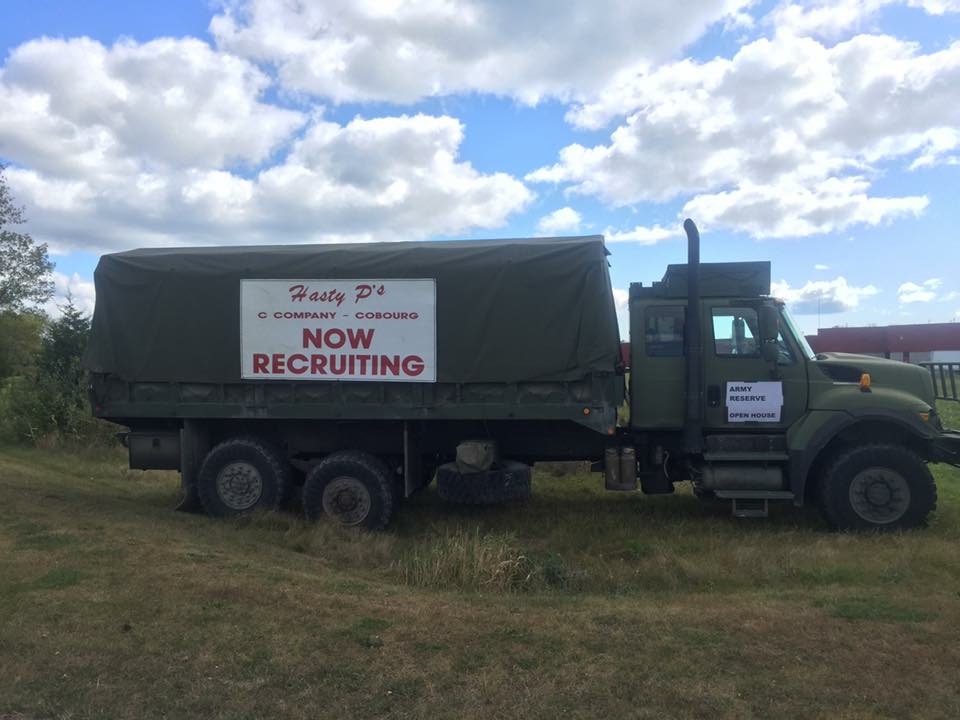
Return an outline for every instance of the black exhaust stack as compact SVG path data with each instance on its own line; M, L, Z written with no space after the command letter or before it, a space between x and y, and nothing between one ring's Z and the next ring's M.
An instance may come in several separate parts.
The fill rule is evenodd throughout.
M700 454L703 449L703 391L702 346L700 295L700 238L698 229L694 222L688 218L682 223L688 239L687 283L687 310L685 323L686 341L686 408L683 432L684 452L691 454Z

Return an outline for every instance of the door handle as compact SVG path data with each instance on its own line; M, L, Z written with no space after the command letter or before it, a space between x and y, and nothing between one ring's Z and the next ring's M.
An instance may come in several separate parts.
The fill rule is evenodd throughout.
M709 407L718 407L720 404L720 385L709 385L707 388L707 402Z

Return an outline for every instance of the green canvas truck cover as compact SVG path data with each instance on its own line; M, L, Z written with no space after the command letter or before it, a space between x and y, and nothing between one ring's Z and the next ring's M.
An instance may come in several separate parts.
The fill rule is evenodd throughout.
M85 364L89 371L113 375L128 381L233 383L241 380L241 286L243 280L402 279L435 279L436 383L498 383L574 381L596 372L611 373L619 362L619 335L604 243L600 236L574 238L313 245L209 247L146 249L103 255L95 272L96 304Z

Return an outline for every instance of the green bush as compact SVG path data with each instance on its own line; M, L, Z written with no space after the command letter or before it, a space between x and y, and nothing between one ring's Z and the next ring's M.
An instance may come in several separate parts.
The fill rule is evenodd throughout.
M89 445L107 444L116 430L113 426L92 417L86 390L87 381L82 362L90 327L90 319L79 310L68 296L59 318L45 323L41 335L39 352L33 365L23 373L0 381L0 436L5 441L44 445L71 443Z

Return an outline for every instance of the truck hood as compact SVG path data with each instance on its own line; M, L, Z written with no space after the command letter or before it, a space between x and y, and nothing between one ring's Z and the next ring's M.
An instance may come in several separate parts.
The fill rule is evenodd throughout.
M813 364L826 375L835 381L844 382L858 382L862 373L869 373L874 386L895 389L911 394L931 407L935 407L935 396L932 380L928 371L918 366L908 363L865 355L842 353L819 353Z

